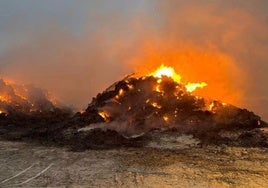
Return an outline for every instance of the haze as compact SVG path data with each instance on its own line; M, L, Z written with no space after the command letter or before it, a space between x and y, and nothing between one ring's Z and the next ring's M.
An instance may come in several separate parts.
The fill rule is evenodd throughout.
M23 0L1 0L0 5L0 77L22 83L31 83L47 89L63 102L67 104L72 104L79 108L83 108L90 102L91 98L114 82L133 72L144 73L151 71L162 63L172 66L188 81L206 81L209 85L200 95L206 95L252 110L267 120L268 92L267 84L268 78L268 2L263 0L241 0L231 1L209 0L167 0L163 1L143 0L130 1L120 0L101 1L71 0Z

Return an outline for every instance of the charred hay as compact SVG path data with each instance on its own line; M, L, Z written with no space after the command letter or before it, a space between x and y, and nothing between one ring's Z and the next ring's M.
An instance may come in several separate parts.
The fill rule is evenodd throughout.
M62 146L66 146L80 150L91 148L104 148L128 146L133 146L138 147L146 145L146 142L154 138L154 134L161 134L161 132L175 132L179 135L184 134L190 134L201 140L203 144L223 144L247 146L255 146L267 147L268 137L260 128L268 127L266 123L262 121L260 117L245 109L241 109L231 105L224 105L218 101L213 101L213 109L209 110L205 99L193 95L187 92L183 85L179 84L168 78L164 78L160 85L157 83L157 79L151 76L139 78L129 77L114 84L106 90L95 97L83 113L77 112L74 116L70 110L55 108L51 110L31 112L20 111L16 110L0 114L0 138L10 140L35 141L47 144ZM99 112L104 112L108 114L106 118ZM160 92L155 89L157 84L159 86ZM90 128L86 131L80 131L86 127ZM233 135L237 136L228 136L228 134Z

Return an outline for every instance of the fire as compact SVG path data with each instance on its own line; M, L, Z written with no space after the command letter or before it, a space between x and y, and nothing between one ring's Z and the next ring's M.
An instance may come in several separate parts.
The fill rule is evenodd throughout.
M173 68L161 65L159 69L155 72L142 77L131 77L115 83L111 89L107 89L102 93L98 94L97 96L89 106L91 107L95 106L99 115L100 120L110 124L111 129L115 125L111 122L120 122L115 124L120 126L120 130L124 131L128 126L132 126L134 131L136 125L139 130L153 127L162 128L185 125L185 130L191 128L187 126L196 126L207 117L210 124L217 115L230 109L223 106L227 105L218 100L209 99L190 93L197 89L207 86L207 83L203 82L183 82L179 83L174 80L172 76L178 75ZM131 91L129 86L133 86ZM171 76L170 78L166 76Z
M120 89L119 92L119 96L122 96L124 94L124 90L122 89Z
M49 96L47 92L41 89L34 86L29 85L17 84L0 79L0 107L3 114L3 111L8 114L10 110L14 111L15 110L27 113L30 113L36 111L49 111L54 110L55 106L49 98Z
M28 101L27 97L26 96L29 91L23 84L21 88L20 89L20 90L16 88L12 88L14 89L15 96L16 95L22 99L26 101Z
M0 95L0 102L10 102L10 100L7 96L3 95Z
M160 79L158 79L157 82L159 84L163 81Z
M131 90L135 89L134 88L134 86L129 84L126 86Z
M168 67L162 64L155 72L151 74L153 76L157 78L162 78L164 76L172 78L175 82L180 83L181 81L181 76L177 74L173 68L172 67ZM161 79L157 81L159 82L157 83L161 83Z
M115 96L116 99L118 99L124 95L125 91L122 89L120 89L118 95Z
M212 111L215 105L213 101L209 106L209 110Z
M169 119L168 116L163 116L163 119L166 123Z
M150 74L152 76L156 78L160 78L157 81L158 84L161 84L162 80L161 78L164 76L168 77L170 78L177 83L181 83L181 76L175 72L174 68L165 66L166 65L161 64L161 66L154 72ZM190 93L195 91L198 88L203 88L208 85L206 82L202 82L196 83L192 82L188 82L185 86L186 90ZM160 86L156 84L155 91L160 92Z
M106 121L108 121L110 117L108 113L104 111L101 111L97 113Z
M155 88L155 91L160 92L161 92L160 87L158 84Z
M6 111L4 110L0 110L0 115L2 116L4 116L2 115L7 116Z
M159 103L153 102L152 105L154 107L160 109L161 107L161 105L157 104Z
M203 82L199 83L193 83L189 82L189 83L186 84L188 85L185 85L187 91L191 93L192 92L196 90L198 88L202 88L208 85L206 84L208 83Z

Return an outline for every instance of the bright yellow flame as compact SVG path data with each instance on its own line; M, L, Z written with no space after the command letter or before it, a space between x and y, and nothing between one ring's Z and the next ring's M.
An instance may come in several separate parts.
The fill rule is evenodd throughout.
M198 88L202 88L208 85L206 84L208 83L203 82L199 83L192 83L190 82L185 85L187 92L192 92L196 90Z
M155 91L160 92L161 92L160 87L158 84L155 88Z
M106 121L109 119L109 114L107 112L103 111L97 113Z
M129 84L127 85L130 90L133 90L134 88L134 86Z
M154 107L160 109L161 107L161 105L157 104L159 103L153 102L152 105Z
M116 99L118 99L124 95L125 91L122 89L120 89L118 95L115 96Z
M210 111L213 110L215 104L214 103L213 101L209 106L209 109Z
M176 83L181 83L181 76L175 72L175 71L172 67L168 67L162 64L156 71L149 75L156 77L154 78L160 78L157 81L157 82L159 85L162 81L161 77L166 76L173 79L173 81L178 82ZM187 91L189 92L193 92L194 91L198 88L202 88L208 85L204 82L196 83L192 82L188 82L185 86ZM160 92L160 87L158 84L155 89L155 91Z
M7 116L7 112L4 110L0 110L0 115L3 114L5 116Z
M124 90L122 89L119 90L119 94L121 97L124 93Z
M180 83L181 81L181 76L177 74L176 73L172 67L169 67L165 66L162 64L155 72L151 74L153 76L157 78L162 78L162 76L166 76L172 78L175 82Z
M169 119L167 116L163 116L163 120L167 122Z
M212 101L208 106L208 110L213 112L214 111L218 109L219 108L227 106L228 104L224 102L216 101Z

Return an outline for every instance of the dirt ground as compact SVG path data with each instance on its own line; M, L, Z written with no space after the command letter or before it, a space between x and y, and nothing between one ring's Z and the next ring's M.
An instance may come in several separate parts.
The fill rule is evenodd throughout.
M150 143L147 147L139 148L117 148L102 150L88 150L81 152L74 152L65 148L51 147L21 142L0 141L0 187L129 187L221 187L268 187L268 148L248 148L223 146L200 146L190 137L179 138L176 145L174 140L169 143L164 144ZM180 142L188 139L187 143Z

